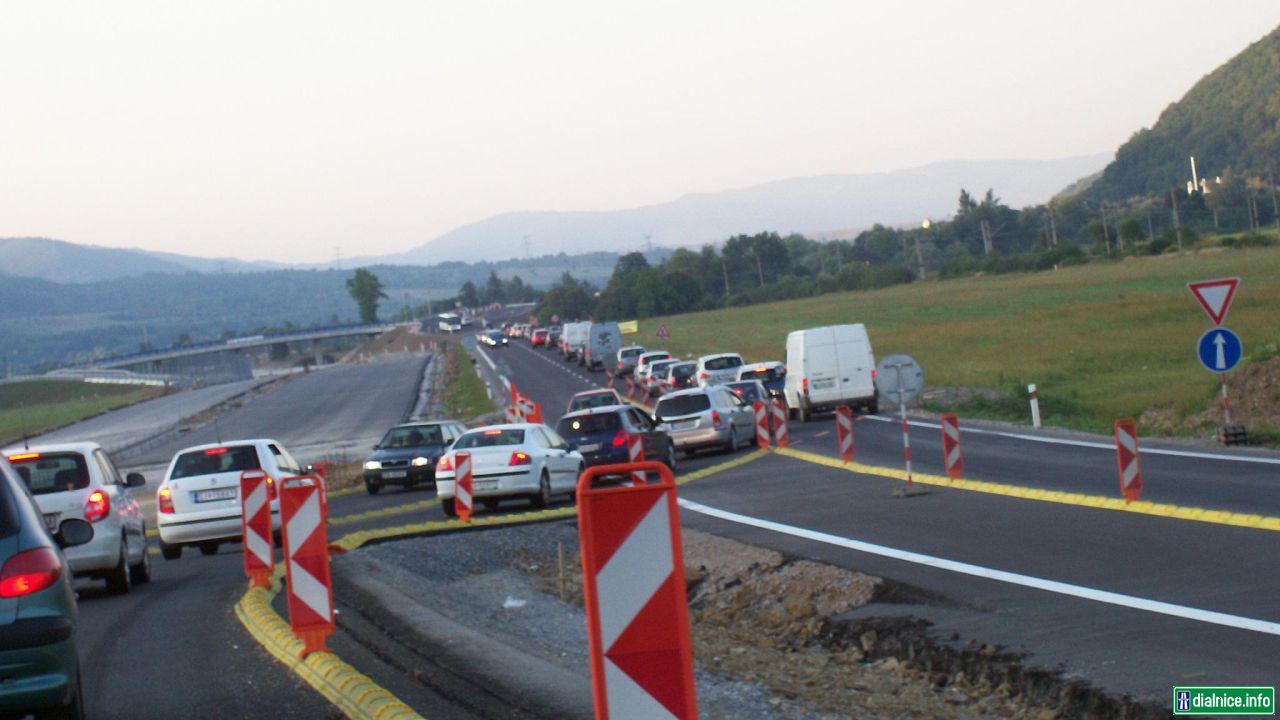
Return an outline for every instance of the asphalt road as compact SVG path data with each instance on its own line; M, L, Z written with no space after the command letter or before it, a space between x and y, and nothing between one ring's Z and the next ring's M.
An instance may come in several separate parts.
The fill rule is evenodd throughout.
M1203 610L1275 622L1280 621L1280 538L1273 532L1041 502L946 488L908 499L890 498L898 482L774 455L681 489L683 498L755 518L988 568ZM1280 636L1119 606L862 552L685 511L681 518L691 526L874 574L926 590L936 600L919 605L873 606L865 612L878 615L911 614L934 622L939 632L1028 652L1031 664L1063 670L1106 690L1164 702L1172 684L1280 684ZM1109 438L1048 431L1027 439L993 433L1030 434L1027 430L990 423L962 423L967 478L1118 497L1115 452ZM1147 453L1142 456L1146 500L1280 516L1280 455L1164 441L1149 448L1243 458L1235 460ZM510 380L540 403L551 422L559 416L572 393L603 384L603 374L586 372L518 339L507 349L487 351ZM855 427L858 462L901 468L901 429L895 418L863 418ZM790 423L792 447L835 457L834 420L821 417L812 423ZM942 474L940 430L918 425L911 429L913 458L918 470Z

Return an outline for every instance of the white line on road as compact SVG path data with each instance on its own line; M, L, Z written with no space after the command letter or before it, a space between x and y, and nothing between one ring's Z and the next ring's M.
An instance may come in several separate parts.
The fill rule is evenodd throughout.
M1065 445L1115 451L1115 445L1111 443L1068 439L966 427L962 430L966 434L984 434L1042 443ZM1238 462L1280 465L1280 458L1272 458L1242 455L1231 455L1145 447L1140 450L1142 455L1158 455ZM875 415L864 415L863 419L899 424L899 419ZM913 420L907 422L911 426L940 429L940 424Z
M898 560L919 564L959 573L1114 605L1207 623L1280 636L1280 623L1189 607L975 565L922 554L792 526L722 510L679 498L679 504L682 508L708 516L796 537Z

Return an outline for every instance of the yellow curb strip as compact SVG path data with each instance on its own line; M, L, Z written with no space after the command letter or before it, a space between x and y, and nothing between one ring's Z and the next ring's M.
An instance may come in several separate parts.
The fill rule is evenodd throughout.
M271 608L271 601L280 590L280 567L273 576L271 590L250 587L235 606L235 613L240 622L262 647L353 720L425 720L421 715L332 653L313 653L304 660L297 657L304 645L292 635L289 625Z
M1144 501L1126 503L1123 499L965 479L953 480L947 477L923 473L913 473L912 480L916 483L1039 501L1147 515L1280 532L1280 517L1271 517ZM845 464L841 459L785 448L775 451L780 455L831 468L903 481L907 479L906 471L852 462Z

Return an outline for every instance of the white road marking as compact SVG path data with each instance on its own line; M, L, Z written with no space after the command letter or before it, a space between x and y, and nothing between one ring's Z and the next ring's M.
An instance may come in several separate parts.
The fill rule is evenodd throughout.
M852 539L739 514L714 508L684 499L678 499L679 505L686 510L728 521L759 528L804 539L907 562L924 565L940 569L1104 603L1212 624L1280 636L1280 623L1184 606L980 566Z
M984 434L1042 443L1063 445L1115 451L1115 445L1110 443L1068 439L966 427L965 434ZM1145 455L1160 455L1224 461L1280 465L1280 458L1273 458L1243 455L1232 455L1145 447L1141 453ZM941 428L940 424L923 421L912 420L907 423L912 426L936 429ZM897 424L899 419L873 415L863 415L864 419Z

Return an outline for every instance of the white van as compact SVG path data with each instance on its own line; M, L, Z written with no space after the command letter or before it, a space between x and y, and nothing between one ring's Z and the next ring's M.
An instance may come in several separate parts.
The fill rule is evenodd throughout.
M622 335L617 322L589 323L585 345L585 351L578 361L590 370L604 367L606 363L612 363L622 345Z
M812 413L819 410L828 410L840 405L858 406L868 413L878 412L878 399L874 383L875 360L864 324L852 324L806 329L789 333L786 340L787 370L784 392L788 408L806 422Z
M587 322L564 323L561 338L561 349L565 360L575 360L583 349L587 335L587 329L591 324Z

